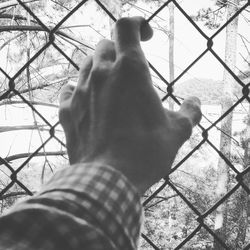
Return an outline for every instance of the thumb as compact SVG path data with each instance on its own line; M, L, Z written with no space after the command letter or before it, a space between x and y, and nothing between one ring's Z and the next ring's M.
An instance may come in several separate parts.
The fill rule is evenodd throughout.
M177 112L180 114L185 117L189 118L190 122L191 120L192 127L196 126L200 121L202 116L201 109L200 110L201 103L199 99L200 98L194 97L190 97L186 99L185 99L181 106L179 111Z
M114 34L115 43L116 47L117 53L123 52L132 48L140 46L140 41L145 41L149 40L152 36L153 35L153 31L152 29L146 20L142 17L136 16L138 17L126 18L122 18L117 21L115 25Z

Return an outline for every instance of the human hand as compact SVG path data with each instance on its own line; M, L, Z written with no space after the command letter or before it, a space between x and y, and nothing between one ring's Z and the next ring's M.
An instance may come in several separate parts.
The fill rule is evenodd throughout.
M164 109L160 100L153 87L148 65L140 45L140 40L147 40L151 38L153 33L148 23L141 16L131 18L123 18L117 21L114 31L114 41L103 40L97 45L94 55L86 57L81 68L77 86L66 85L63 89L60 98L59 118L66 135L66 142L70 164L85 162L91 162L109 165L123 173L138 189L142 193L154 183L167 174L179 148L191 136L192 128L200 121L201 115L199 98L191 98L184 102L178 112L169 111Z

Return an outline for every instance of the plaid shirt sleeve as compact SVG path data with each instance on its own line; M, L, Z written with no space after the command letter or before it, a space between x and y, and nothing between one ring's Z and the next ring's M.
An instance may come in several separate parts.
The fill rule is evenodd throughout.
M77 164L70 167L65 168L54 175L50 181L46 184L38 195L18 204L7 214L0 218L0 249L9 250L42 250L74 250L78 249L95 250L110 250L114 249L127 250L133 250L137 248L142 220L142 209L139 196L137 191L125 177L111 167L91 164Z

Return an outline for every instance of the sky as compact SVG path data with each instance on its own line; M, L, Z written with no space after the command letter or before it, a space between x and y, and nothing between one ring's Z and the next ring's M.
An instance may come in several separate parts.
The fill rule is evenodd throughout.
M206 41L194 28L177 8L175 8L175 49L174 53L175 59L175 75L177 76L194 60L203 52L206 47ZM162 32L155 29L154 36L150 41L142 43L142 46L149 61L168 79L168 36ZM181 79L183 81L192 78L210 78L216 80L222 80L224 69L212 55L208 53ZM108 20L104 18L96 13L96 6L90 4L88 7L90 11L84 12L82 16L76 15L68 21L75 24L90 23L94 23L96 28L100 30L104 27L108 26ZM214 8L214 0L181 0L179 1L181 7L190 15L196 15L199 9L210 7ZM156 25L160 25L168 31L168 8L166 8L151 21L151 25L155 28L160 28ZM225 28L219 35L215 37L213 47L220 57L224 59L225 41ZM239 33L244 35L250 42L250 23L245 22L241 15L239 22ZM143 3L138 2L136 5L150 12L154 12L158 7ZM216 30L208 30L200 21L199 25L206 34L210 37ZM129 13L123 14L131 16L144 14L139 10L134 8L129 11ZM242 43L239 38L238 45L239 52L246 55L246 51ZM237 66L244 71L245 67L242 63L242 59L238 53L237 62ZM109 36L109 31L107 30L102 33ZM158 24L155 23L156 20Z
M175 48L174 52L175 68L175 76L178 76L181 72L184 69L205 50L207 41L202 37L179 11L180 10L175 9ZM214 57L211 53L207 53L202 59L191 68L182 80L193 78L210 78L216 80L223 80L223 68ZM160 69L165 67L166 72L166 59L164 64L163 58L168 59L168 38L162 34L157 34L160 32L156 32L154 38L145 45L145 51L148 56ZM205 8L212 5L213 1L209 0L199 1L201 0L183 0L181 5L189 15L195 15L200 8ZM223 60L225 55L225 29L214 38L214 44L213 48ZM250 42L250 26L241 18L239 21L239 33L247 37ZM238 36L238 44L237 67L243 70L245 67L239 53L246 54L246 51ZM214 34L215 30L208 30L201 22L198 24L209 37ZM168 14L166 10L166 15Z
M206 47L206 41L194 28L177 8L175 8L175 46L174 50L175 72L175 78L194 60L203 52ZM70 29L83 41L88 41L90 38L90 43L96 43L104 37L109 37L110 32L108 28L109 26L109 18L105 17L97 11L96 4L94 1L89 1L87 5L83 5L78 11L63 24L64 26L81 25L92 25L94 29L83 27ZM154 37L149 41L141 44L149 61L168 79L169 76L168 71L168 36L155 28ZM209 78L220 81L223 77L223 68L209 52L193 67L185 75L180 81L184 81L193 78ZM179 0L180 6L190 15L195 15L200 8L214 7L214 0ZM151 22L152 27L159 28L158 25L168 30L168 8L165 8ZM225 28L214 40L214 49L222 59L224 58L225 42ZM244 35L250 42L250 23L247 23L241 16L239 23L239 33ZM139 2L136 5L150 12L153 12L159 7ZM211 36L216 30L208 30L200 21L198 24L207 35ZM238 53L237 61L237 65L241 70L245 70L245 66L242 59ZM139 10L132 7L128 14L131 16L144 14ZM246 55L246 51L239 37L238 42L238 51ZM5 59L7 51L0 51L0 56ZM47 5L47 13L53 13L50 4ZM46 22L51 18L44 15L40 18ZM101 31L104 36L100 36L95 30ZM5 64L3 59L0 64ZM248 43L249 48L250 50L250 43ZM124 15L128 15L127 11ZM247 16L246 12L244 15Z

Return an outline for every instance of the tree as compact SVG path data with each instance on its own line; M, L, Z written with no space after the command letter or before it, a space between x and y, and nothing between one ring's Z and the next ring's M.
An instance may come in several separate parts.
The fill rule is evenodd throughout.
M53 132L59 140L63 141L63 134L61 129L57 126L51 128L48 124L41 119L28 105L19 98L16 92L9 92L9 79L1 72L5 72L12 77L37 51L48 42L48 36L43 27L38 24L37 21L22 8L17 1L5 1L0 3L0 20L1 44L0 48L1 56L6 60L2 60L0 77L1 83L0 89L1 113L5 106L7 116L14 107L30 111L30 124L10 126L0 126L1 138L10 132L14 134L17 130L21 134L31 132L23 143L23 152L18 153L10 148L6 155L0 155L5 160L1 161L0 186L0 197L2 208L10 205L21 195L30 195L37 190L38 184L34 188L24 189L13 182L9 186L10 176L8 169L3 165L4 161L8 163L15 169L21 165L23 161L29 158L35 150L33 144L33 140L39 139L41 146L48 138L49 132ZM72 67L68 61L54 48L52 44L48 49L44 50L15 80L15 88L38 112L42 107L53 110L52 115L58 106L55 102L58 96L60 87L71 79L76 79L76 68ZM67 56L76 63L80 54L86 54L86 47L82 41L71 34L69 36L69 29L65 26L55 32L56 43ZM48 148L42 147L34 157L42 157L37 168L37 180L43 180L48 173L47 169L52 172L58 156L63 164L66 152L61 143L58 143L51 152ZM46 1L26 0L24 3L37 15L47 7ZM56 3L52 6L52 10L58 13L68 13L68 10L62 1L53 1ZM32 185L26 177L25 173L29 166L34 164L29 161L18 175L18 180L23 179L25 184ZM47 24L51 29L58 20L50 20ZM48 121L54 126L55 122ZM48 116L44 119L50 120ZM41 172L38 172L42 166Z
M248 194L244 188L240 188L237 192L234 203L234 210L235 238L233 242L233 249L242 249L245 244L249 239L249 235L247 233L248 222L248 218L250 213L249 204L250 200ZM234 159L234 163L241 166L241 171L245 171L250 165L250 105L248 105L248 111L246 108L245 127L243 130L234 134L239 138L240 142L237 149L238 154L233 155ZM243 182L248 189L250 186L250 176L249 172L246 172L243 177ZM239 78L246 84L248 83L248 72L246 72L245 75Z
M169 82L172 83L174 79L174 10L175 6L172 2L168 4L169 12ZM170 110L173 110L174 108L174 103L172 99L173 98L169 98L169 106Z
M249 202L249 196L247 192L243 189L241 189L237 201L238 205L237 209L238 225L237 236L235 242L235 249L241 249L245 242L247 229L248 221L249 210L248 206ZM246 122L246 127L242 134L241 140L242 146L244 150L243 159L242 165L244 170L248 168L250 165L250 105L249 108L247 117ZM249 188L250 186L250 175L248 171L243 178L245 185Z
M110 1L106 0L102 2L107 6L107 8L116 19L117 19L121 18L122 14L122 7L124 3L122 1L118 0ZM109 22L109 29L111 33L111 37L113 36L112 31L112 29L114 25L114 19L113 21L110 17Z
M214 226L215 232L220 239L225 242L233 245L233 249L241 249L240 246L244 243L243 239L245 238L246 222L244 214L244 207L246 204L246 199L243 193L237 197L238 202L236 205L230 198L222 204L216 209ZM211 29L219 28L226 15L226 21L230 19L237 11L241 2L246 2L239 0L230 1L224 0L222 1L215 1L216 9L201 9L198 14L194 19L203 21L205 26ZM235 73L236 69L237 42L238 30L238 22L239 16L237 16L226 26L225 55L224 63ZM231 147L232 145L232 128L233 112L231 112L221 120L221 129L223 132L220 136L220 152L230 161L232 161ZM217 170L217 180L216 201L223 197L228 192L230 187L233 183L230 177L230 169L226 162L220 157L219 160ZM224 68L223 83L223 94L220 99L221 105L221 114L223 115L233 104L234 100L233 96L234 92L234 86L238 85L228 71ZM229 215L228 217L229 209L232 213L232 205L238 213L238 216L243 219L235 221L238 228L243 227L238 233L232 244L232 236L231 229L229 225ZM214 238L214 250L224 249L218 241ZM245 47L248 52L248 48L245 45ZM227 13L225 16L225 10Z
M41 107L57 108L55 101L61 87L70 80L76 81L78 71L51 44L16 80L16 88L37 110ZM166 249L175 247L186 238L197 227L196 216L186 203L167 185L146 207L146 226L147 234L158 247ZM229 179L230 172L225 164L221 161L218 169L224 170L224 177L216 172L217 168L212 165L218 158L214 159L205 145L200 152L196 151L193 156L186 161L170 176L173 183L192 204L202 213L214 204L214 186L223 184L224 191L221 195L218 188L216 199L225 193L231 183ZM48 33L33 18L28 16L24 9L17 5L17 1L8 0L0 2L0 26L1 38L0 51L8 50L10 44L12 49L7 54L6 59L10 65L23 64L45 44L49 41ZM100 35L95 41L86 32L82 32L85 36L78 36L74 31L77 27L64 24L55 32L55 42L74 64L79 65L82 59L95 45L102 35L102 28L109 31L113 25L113 21L95 4L105 20L105 27L98 29L90 23L83 23L80 27L90 29ZM246 192L237 192L237 200L228 200L228 206L216 211L218 218L223 218L222 227L218 227L218 231L224 240L233 238L229 231L228 220L232 221L238 227L244 225L237 233L235 240L235 249L239 248L247 238L246 226L247 220L246 215L248 199ZM27 0L22 2L30 3L30 8L37 14L42 13L46 20L46 24L49 28L53 28L61 17L66 15L79 1L73 0L69 1L63 0L47 1ZM169 68L169 82L174 81L174 23L175 5L171 2L169 6L169 18L155 17L150 24L168 36L169 42L168 58L169 62L164 65ZM205 90L199 81L181 87L185 92L194 93L194 88L197 96L206 96L206 100L211 101L210 94L216 102L219 96L223 96L222 83L209 81L204 84ZM0 126L0 135L9 132L13 133L20 130L35 133L39 130L41 135L49 132L50 127L40 121L38 117L33 117L29 125ZM0 107L6 107L7 112L13 107L23 105L27 107L14 92L2 96L9 89L8 82L0 72L1 87L0 91L1 101ZM211 241L211 237L206 230L201 229L182 249L211 249L213 242L219 250L219 243ZM219 27L225 9L231 8L232 1L216 1L220 18L214 19L204 17L214 10L201 10L198 17L204 19L206 27L213 28ZM144 1L127 0L115 1L102 0L101 2L117 19L122 15L126 4L134 7ZM1 195L0 201L6 206L12 205L15 197L27 194L24 190L15 187ZM233 102L231 92L232 78L225 71L223 85L229 94L221 101L225 111ZM30 156L32 151L3 156L12 166L17 166L16 161L21 164L23 160ZM63 147L56 150L41 150L36 156L47 157L46 166L49 170L51 161L49 157L57 155L66 155ZM199 139L192 138L181 151L176 162L180 162L199 142ZM226 54L226 63L233 71L234 67L232 56L233 45L228 43ZM221 150L231 159L230 151L229 138L221 138ZM151 15L154 3L157 7L164 2L162 0L150 1L152 9L146 10L141 9L143 15ZM230 115L222 123L222 129L230 135ZM249 153L249 148L245 143L244 166L248 167ZM232 40L233 27L228 27L228 41ZM0 177L0 187L4 189L9 184ZM146 196L150 195L158 188L160 184L156 184ZM62 130L57 126L54 131L58 134L62 134ZM87 7L99 1L87 1ZM231 213L234 209L233 218L228 218L227 213ZM210 227L214 226L213 218L208 222ZM9 73L8 67L1 65L2 69ZM161 26L159 20L166 22L166 26ZM51 9L50 17L45 15ZM225 182L220 182L218 178L222 178ZM182 98L185 93L179 92ZM4 170L4 165L1 165L1 170ZM145 243L145 249L150 249ZM51 17L52 13L59 14ZM199 169L196 168L199 161ZM30 188L32 192L37 191Z
M227 25L226 30L225 55L225 62L228 67L235 73L237 42L238 18L237 17ZM227 135L221 132L220 143L220 150L222 154L230 160L231 158L231 145L232 125L232 121L233 115L231 111L221 122L221 128ZM229 72L224 68L223 85L223 92L224 94L221 99L221 110L222 116L233 104L232 97L233 89L233 85L235 81ZM226 162L220 157L218 162L217 193L217 198L222 198L226 194L228 190L229 178L229 168ZM226 243L227 229L227 202L224 200L223 204L218 207L216 211L215 222L214 228L217 235ZM238 10L239 0L234 0L229 2L225 3L227 10L227 21ZM223 248L219 242L215 239L214 246L214 250L219 250Z

